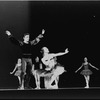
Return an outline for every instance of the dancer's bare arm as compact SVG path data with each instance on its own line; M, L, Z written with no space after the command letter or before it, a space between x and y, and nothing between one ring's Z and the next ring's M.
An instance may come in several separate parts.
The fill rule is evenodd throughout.
M61 52L59 53L53 54L53 57L61 56L67 54L69 52L68 49L69 48L65 49L65 52Z
M80 67L74 72L76 73L83 67L83 63L81 66L82 67Z
M91 67L97 69L95 70L100 70L98 68L94 66L90 63L89 64Z
M13 74L17 68L17 66L18 68L17 63L13 71L9 73L12 74Z

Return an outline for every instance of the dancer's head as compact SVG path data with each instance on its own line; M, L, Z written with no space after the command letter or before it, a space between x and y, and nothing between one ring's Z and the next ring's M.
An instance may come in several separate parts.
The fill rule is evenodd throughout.
M37 62L39 62L39 57L36 57L35 60Z
M23 38L25 42L29 42L30 37L29 33L25 33Z
M49 53L49 49L47 47L43 47L42 50L43 53Z
M21 63L21 59L19 57L18 62L19 65Z
M85 56L84 61L87 62L87 57L86 58Z

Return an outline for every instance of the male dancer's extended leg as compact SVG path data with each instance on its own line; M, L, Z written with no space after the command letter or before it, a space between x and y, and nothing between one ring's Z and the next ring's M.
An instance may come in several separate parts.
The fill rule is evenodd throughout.
M26 59L22 58L22 73L25 73L24 77L23 75L21 82L22 81L26 89L27 86L26 85L26 77L27 73L26 72L26 68L27 64Z

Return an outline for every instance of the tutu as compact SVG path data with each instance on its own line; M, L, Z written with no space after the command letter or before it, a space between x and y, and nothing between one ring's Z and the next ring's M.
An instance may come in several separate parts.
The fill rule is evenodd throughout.
M92 73L92 71L88 69L84 69L86 70L82 70L80 74L85 75L91 75Z
M56 67L53 72L54 72L54 75L62 75L60 74L64 73L65 70L64 67L60 66L56 66Z
M16 71L14 75L16 76L20 76L21 74L21 70L17 70L19 71Z
M41 76L48 77L52 75L52 72L50 71L48 71L40 69L39 70L35 70L35 73L39 74ZM33 73L34 73L34 72L33 71Z

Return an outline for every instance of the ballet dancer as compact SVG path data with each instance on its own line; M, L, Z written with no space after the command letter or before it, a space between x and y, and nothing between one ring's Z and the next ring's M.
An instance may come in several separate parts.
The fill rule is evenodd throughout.
M99 69L89 63L87 57L84 58L84 63L82 63L81 67L77 68L79 69L74 72L76 73L83 67L84 67L84 71L83 69L80 74L82 74L84 77L86 82L86 86L83 88L89 88L90 75L94 74L93 73L89 68L90 65L91 67L97 69L95 70L99 70Z
M50 89L54 88L57 89L58 87L59 75L60 75L65 72L65 71L64 67L57 62L57 58L55 57L60 56L67 54L69 52L67 48L65 51L66 52L54 53L49 53L49 49L47 47L43 47L42 49L43 53L43 58L41 59L42 63L46 66L45 71L46 71L45 74L48 73L46 74L50 74L46 77L45 78L45 88ZM55 85L52 85L52 84L55 80Z
M15 74L14 75L18 77L18 80L19 80L19 88L18 89L24 89L24 77L26 73L24 73L22 72L22 63L20 58L18 59L17 64L15 66L14 70L12 72L9 73L12 74L15 72ZM16 71L16 72L15 71Z

